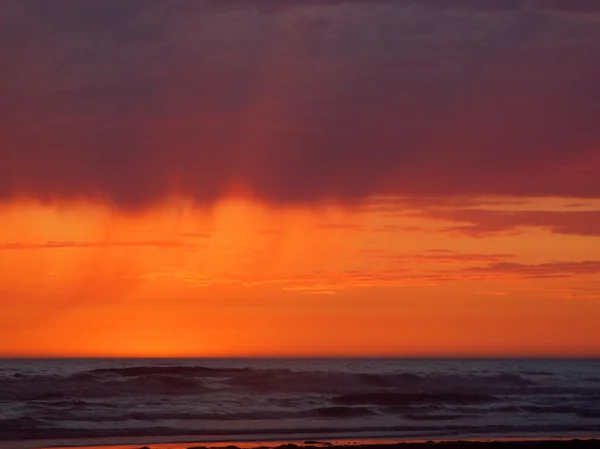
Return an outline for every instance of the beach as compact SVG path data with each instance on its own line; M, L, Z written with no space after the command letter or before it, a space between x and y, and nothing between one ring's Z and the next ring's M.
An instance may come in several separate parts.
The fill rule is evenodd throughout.
M136 444L97 444L102 441L96 441L87 445L54 446L48 441L13 442L0 446L4 449L320 449L466 449L578 449L582 448L588 449L600 447L600 440L591 438L572 439L568 438L542 439L530 438L506 438L502 439L443 440L342 440L270 441L261 442L249 441L209 442L205 441L195 442L175 442L144 445Z

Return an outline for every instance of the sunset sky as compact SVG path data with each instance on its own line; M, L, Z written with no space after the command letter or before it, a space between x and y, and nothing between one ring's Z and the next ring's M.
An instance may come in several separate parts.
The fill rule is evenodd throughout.
M528 356L600 356L600 1L594 0L3 0L0 6L0 356L257 356L269 355Z

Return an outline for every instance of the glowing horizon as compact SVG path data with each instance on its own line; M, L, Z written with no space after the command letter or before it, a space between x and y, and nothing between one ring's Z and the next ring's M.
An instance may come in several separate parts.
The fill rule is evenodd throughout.
M419 214L396 198L386 200L398 210L391 215L381 200L357 210L331 206L318 210L277 210L241 200L223 201L209 213L192 208L161 208L136 216L124 216L101 207L59 207L23 204L3 208L3 217L11 217L12 227L4 226L0 240L4 314L0 319L0 355L123 356L406 355L489 355L600 355L595 319L600 309L597 290L600 262L587 260L590 237L557 233L533 226L515 235L514 228L478 237L435 215L448 210L444 205ZM560 201L533 199L529 207L552 218ZM491 209L469 206L466 210L499 213L501 200ZM577 333L559 327L577 318ZM543 253L538 248L551 238L554 246ZM572 212L583 212L595 205L591 203ZM543 300L544 309L531 308Z

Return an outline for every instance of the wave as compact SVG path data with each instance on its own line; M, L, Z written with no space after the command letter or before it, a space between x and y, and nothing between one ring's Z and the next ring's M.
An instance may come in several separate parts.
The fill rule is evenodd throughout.
M129 392L138 392L144 394L151 392L155 394L165 394L169 395L182 394L195 394L203 392L207 389L203 382L191 377L178 375L156 374L148 374L138 376L124 382L114 382L110 385L122 387Z
M553 432L557 430L555 424L528 424L515 426L505 425L427 425L419 426L417 431L413 425L375 426L361 426L327 425L320 427L289 427L256 429L250 427L234 429L211 429L159 427L134 428L93 429L82 427L50 427L38 424L34 426L6 429L0 419L0 441L34 439L53 439L119 437L139 437L144 438L156 436L219 436L228 437L243 436L258 439L271 435L276 435L282 438L289 438L295 435L316 436L346 435L352 437L367 433L371 434L392 433L398 437L419 435L423 437L430 437L434 435L445 436L500 434L519 434ZM574 432L597 433L597 423L580 423L568 427L568 432ZM31 422L26 424L35 424Z
M0 400L7 401L41 401L53 403L60 401L96 398L104 398L126 396L167 395L172 396L181 395L202 394L210 389L200 380L192 377L158 374L153 374L121 379L109 378L105 379L88 376L75 375L66 377L52 376L41 376L25 379L11 379L3 381L4 388L0 392Z
M278 391L328 393L342 393L350 391L379 390L383 389L408 392L423 391L442 392L446 391L477 390L487 390L492 388L501 392L511 389L531 387L537 383L533 380L525 378L515 374L506 373L494 375L477 376L473 375L465 376L444 374L430 375L419 375L411 373L381 374L348 373L338 372L297 372L285 370L272 370L268 371L247 371L230 379L230 385L262 392Z
M467 418L471 418L473 415L457 414L405 414L402 418L413 421L448 421Z
M101 375L114 375L124 377L134 377L152 375L172 375L197 377L208 376L224 376L250 372L251 368L214 368L199 366L132 366L134 367L111 368L99 368L87 371L82 374Z
M580 417L595 418L600 418L600 409L596 408L590 408L589 402L585 408L580 405L510 405L504 406L491 409L496 412L509 413L513 414L515 413L535 415L562 414L567 414L576 415Z
M600 383L600 377L595 376L592 376L588 377L583 377L581 380L588 382L596 382Z
M525 370L520 372L527 375L538 376L555 376L555 374L547 371L541 370Z
M310 413L320 417L346 418L355 417L360 417L371 416L376 413L370 409L366 407L353 407L333 406L331 407L324 407L316 409L310 412Z
M399 393L358 393L339 396L333 399L333 403L345 405L365 405L388 406L408 406L430 404L444 404L473 405L484 404L498 401L498 398L490 395L461 393L411 393L407 394Z
M183 422L188 421L213 421L217 422L273 420L277 421L300 418L354 418L375 416L376 412L366 407L328 406L330 407L319 407L306 410L288 411L274 410L220 413L160 411L139 411L131 412L116 410L102 410L92 409L92 411L79 409L61 411L61 419L70 422L93 422L97 423L104 422L147 421L153 422L166 420Z
M230 381L230 385L249 390L263 392L307 392L320 393L327 393L360 390L365 388L384 387L392 387L409 382L413 379L413 375L402 375L398 376L363 374L336 372L297 372L285 370L273 370L271 371L255 371L233 377Z
M46 424L45 422L39 419L34 418L30 417L20 417L18 418L12 418L0 419L0 435L2 435L6 432L11 431L17 431L21 430L25 431L28 429L36 428Z
M192 395L227 391L237 393L245 392L251 394L284 393L307 393L337 395L360 393L384 393L405 394L397 401L427 401L436 399L425 394L433 394L439 400L442 394L457 394L458 396L446 396L446 401L490 401L485 395L522 394L534 394L543 392L534 380L511 373L491 374L469 374L463 375L443 373L430 374L400 373L375 374L334 371L297 371L285 369L213 368L201 366L150 366L99 368L66 375L19 375L3 379L4 388L0 392L0 401L51 401L129 396L169 396ZM472 393L473 398L464 392Z
M413 373L372 374L323 371L297 371L281 369L211 368L200 366L135 366L116 368L100 368L64 376L55 375L15 376L3 379L4 388L0 392L0 400L11 401L54 401L75 398L83 399L122 396L149 395L193 395L217 391L245 391L256 394L275 392L291 393L347 394L357 392L372 392L387 391L395 393L450 393L468 391L476 393L528 393L527 388L535 387L535 381L513 374L483 375L468 375L464 376L447 374L418 375Z

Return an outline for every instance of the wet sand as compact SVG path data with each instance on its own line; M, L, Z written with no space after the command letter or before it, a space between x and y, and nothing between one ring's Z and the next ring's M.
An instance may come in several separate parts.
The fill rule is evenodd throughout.
M169 449L246 449L250 448L261 449L542 449L546 448L553 449L584 449L600 448L600 439L505 439L503 440L474 440L460 441L444 440L436 441L430 440L426 441L372 442L367 443L315 441L295 442L276 445L249 443L240 444L200 445L181 445L177 448ZM158 446L143 446L135 449L165 449Z
M600 439L588 438L579 439L563 438L546 439L538 438L500 438L498 439L447 440L317 440L295 441L271 441L197 442L163 442L155 444L142 445L138 444L103 444L96 441L90 444L78 445L56 445L30 442L26 445L7 446L7 449L67 449L210 449L547 449L600 449Z
M296 442L277 445L249 443L244 444L214 445L177 445L180 447L171 449L245 449L250 448L267 449L547 449L585 449L600 448L600 440L594 439L569 439L539 440L516 440L467 441L414 441L361 443L345 442L340 444L339 442L334 443L326 441L306 441L302 443ZM156 446L143 446L135 449L167 449L162 445Z

